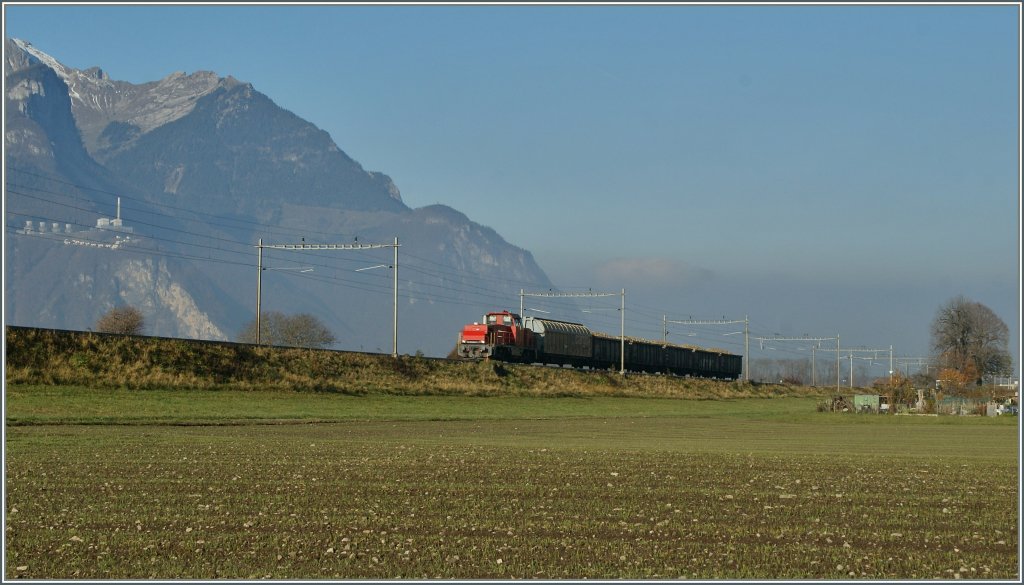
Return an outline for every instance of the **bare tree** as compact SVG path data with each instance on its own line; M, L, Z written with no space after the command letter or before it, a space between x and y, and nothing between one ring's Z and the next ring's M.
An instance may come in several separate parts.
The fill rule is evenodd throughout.
M809 384L811 377L811 366L809 360L795 359L776 359L762 358L751 361L752 378L762 381L779 382L795 385Z
M976 384L981 382L982 376L1006 374L1012 371L1012 358L1008 352L1009 335L1007 325L986 306L961 296L955 297L939 308L931 326L932 347L939 359L940 367L957 372L962 376L969 376Z
M115 307L99 318L95 325L95 329L99 332L134 335L140 335L144 330L145 326L144 317L140 310L130 305Z
M269 345L315 348L324 348L333 344L337 340L332 332L315 317L309 314L303 313L292 315L287 315L274 311L262 313L260 321L260 343ZM249 343L256 343L256 320L254 319L243 328L238 337L238 342Z

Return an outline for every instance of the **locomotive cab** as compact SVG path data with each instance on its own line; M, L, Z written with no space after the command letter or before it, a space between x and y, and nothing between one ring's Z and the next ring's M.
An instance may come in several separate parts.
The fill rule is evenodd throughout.
M517 314L507 311L486 313L480 323L475 323L464 327L459 339L458 353L463 358L488 358L493 357L513 361L533 361L536 355L533 332L523 326L521 317Z
M502 312L500 313L489 313L484 316L484 322L490 325L502 325L516 328L521 327L521 319L519 315L507 312Z

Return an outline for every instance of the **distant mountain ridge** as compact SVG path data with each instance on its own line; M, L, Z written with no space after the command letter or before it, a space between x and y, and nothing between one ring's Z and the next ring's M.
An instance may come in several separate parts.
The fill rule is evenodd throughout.
M67 84L73 112L88 152L95 154L102 149L101 134L111 122L125 123L144 133L186 115L194 108L196 99L211 92L219 86L238 84L233 78L220 79L215 73L204 71L188 75L178 72L159 81L139 85L111 80L101 68L95 67L83 71L66 67L53 58L20 39L12 39L13 45L19 50L7 52L16 59L45 65L50 68Z
M397 188L388 176L367 171L341 151L326 132L275 105L268 97L232 77L221 78L212 72L174 73L161 80L138 85L112 80L97 67L82 71L64 66L23 40L14 39L12 44L31 62L42 63L55 71L67 85L72 111L86 150L99 162L150 193L170 194L180 204L213 204L212 212L236 212L241 205L251 214L272 207L289 192L299 191L305 203L348 209L406 211Z
M447 353L459 325L499 301L472 295L480 278L503 282L491 294L513 297L523 282L551 285L528 251L509 245L497 233L442 205L410 210L388 175L366 170L342 151L325 131L283 109L247 83L209 72L175 73L155 82L136 84L112 80L98 66L83 71L68 67L23 40L5 39L6 166L8 179L7 283L5 317L11 324L84 328L107 309L132 297L150 307L156 334L231 339L254 314L253 291L236 283L255 281L255 256L243 250L196 253L198 229L215 240L253 244L274 226L323 240L323 234L356 234L364 241L401 239L409 270L400 271L406 338L419 349L437 354ZM133 213L151 213L159 226L139 230L138 237L165 256L148 263L110 264L110 251L70 256L43 252L44 241L11 230L25 222L44 220L92 227L99 215L111 216L115 192L132 200ZM382 328L379 298L345 291L343 309L338 306L339 293L354 277L338 270L313 280L268 278L271 304L263 309L313 312L338 334L343 348L361 348ZM39 275L89 272L99 265L106 266L103 278L93 280L92 301L67 290L69 279L57 280ZM229 225L195 227L194 212L234 220ZM29 295L17 288L31 280L35 291ZM150 282L153 289L128 284L130 272L134 283ZM176 230L159 238L156 229ZM225 260L194 258L220 254ZM141 246L126 254L143 255ZM149 275L139 280L141 266ZM65 299L56 305L46 299Z

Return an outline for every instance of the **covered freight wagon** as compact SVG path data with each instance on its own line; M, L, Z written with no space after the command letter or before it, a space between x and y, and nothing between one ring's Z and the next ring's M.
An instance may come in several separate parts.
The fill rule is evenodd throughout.
M546 363L580 365L587 365L591 359L592 351L592 334L588 328L580 324L533 317L527 317L524 321L524 326L533 332L537 340L536 345L540 360Z

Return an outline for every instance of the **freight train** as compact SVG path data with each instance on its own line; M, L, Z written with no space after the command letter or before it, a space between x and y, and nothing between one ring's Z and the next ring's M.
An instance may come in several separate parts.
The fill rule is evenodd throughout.
M599 369L623 369L630 371L673 374L687 376L727 379L738 379L742 370L742 356L723 352L625 337L623 361L623 347L621 337L592 332L582 324L532 317L521 318L519 314L503 311L487 313L482 321L464 326L459 338L457 352L460 357L474 359L491 359L510 362L536 363Z

